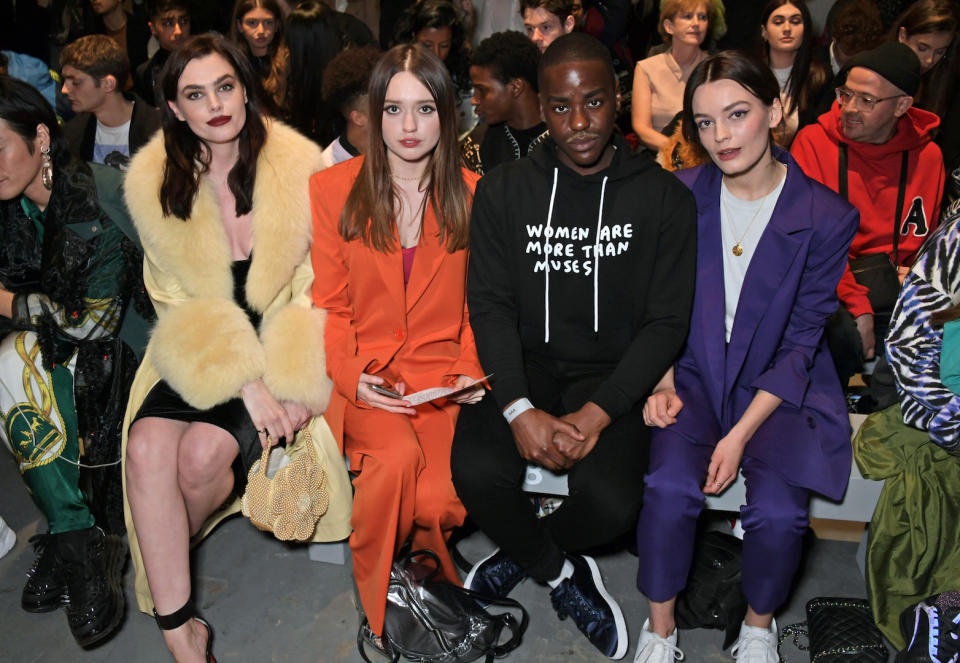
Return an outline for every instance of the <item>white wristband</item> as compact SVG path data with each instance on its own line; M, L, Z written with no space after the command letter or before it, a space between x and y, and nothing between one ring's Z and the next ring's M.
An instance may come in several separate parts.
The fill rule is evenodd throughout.
M521 414L528 410L535 408L528 398L520 398L514 402L503 411L503 415L508 423L509 424Z

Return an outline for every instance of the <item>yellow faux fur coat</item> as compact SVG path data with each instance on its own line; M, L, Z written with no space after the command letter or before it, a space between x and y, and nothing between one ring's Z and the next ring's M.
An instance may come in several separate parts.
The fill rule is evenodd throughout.
M308 178L322 168L319 148L286 125L268 120L268 137L258 158L253 198L253 257L245 288L249 306L264 315L258 331L233 299L232 258L215 193L207 181L202 183L188 221L163 215L158 197L166 154L160 132L132 160L125 182L125 198L144 248L144 280L159 317L132 387L124 424L123 447L124 464L128 429L150 389L162 378L190 404L202 410L237 396L242 385L261 377L276 398L305 403L316 415L308 426L319 447L328 478L331 505L318 524L313 541L341 540L349 535L352 492L344 464L330 430L320 414L326 409L332 386L326 374L323 337L325 311L312 308L310 293L313 280L309 251L312 233ZM138 608L149 613L153 606L129 509L125 503L126 522L136 577ZM201 534L205 535L224 517L240 510L239 498L209 518Z

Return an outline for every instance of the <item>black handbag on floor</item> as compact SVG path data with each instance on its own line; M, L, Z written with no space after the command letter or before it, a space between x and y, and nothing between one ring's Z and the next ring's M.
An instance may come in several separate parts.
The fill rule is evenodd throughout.
M484 657L487 663L507 654L519 645L529 621L527 612L518 601L491 597L435 579L440 562L433 551L417 550L404 555L394 563L391 570L380 652L392 658L394 663L402 657L423 663L458 663L471 661ZM364 617L358 633L358 649L363 659L369 663L364 644L370 636L368 623ZM510 611L491 615L483 605L507 608L520 612L520 621ZM511 635L504 644L499 642L505 628ZM423 558L432 560L433 564L424 564Z
M807 623L787 626L782 631L781 642L791 634L798 648L805 649L799 642L799 636L808 635L809 651L811 663L887 663L888 653L881 633L874 622L869 604L866 599L854 598L819 597L809 600L806 606Z
M741 571L742 541L735 536L717 531L709 531L698 536L691 569L685 589L678 596L676 607L676 620L680 629L704 628L719 629L725 631L724 650L736 641L747 609L747 602L742 592Z

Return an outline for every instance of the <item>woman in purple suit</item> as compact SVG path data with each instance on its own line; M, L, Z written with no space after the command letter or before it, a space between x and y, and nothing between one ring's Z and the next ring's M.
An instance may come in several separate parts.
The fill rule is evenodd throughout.
M681 356L656 387L643 409L647 424L654 427L643 507L638 525L639 586L650 601L650 618L643 627L635 662L666 663L680 657L674 615L676 595L685 585L691 564L697 519L704 505L704 494L720 494L744 472L747 505L740 510L744 531L743 588L749 607L733 652L739 663L777 663L777 632L772 613L783 604L800 560L801 540L808 525L808 501L811 490L839 500L846 488L851 460L848 419L843 395L822 335L826 319L838 309L836 290L858 222L858 212L834 193L806 177L789 154L773 146L771 132L783 118L778 85L769 68L741 53L723 52L705 60L692 72L684 94L684 132L690 144L700 146L711 162L677 174L695 195L698 211L698 274L688 342Z

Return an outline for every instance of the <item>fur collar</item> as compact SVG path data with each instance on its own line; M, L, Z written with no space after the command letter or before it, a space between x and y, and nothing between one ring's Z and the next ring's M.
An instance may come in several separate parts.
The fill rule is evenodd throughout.
M247 300L252 309L262 313L290 280L295 268L305 259L309 249L312 231L308 184L309 177L321 169L321 152L316 145L290 128L276 121L266 120L268 136L258 158L253 200L253 259L246 285ZM202 182L189 220L185 222L173 216L163 216L158 196L166 155L161 131L133 157L125 182L125 197L147 256L178 280L188 296L233 298L232 259L215 192L206 180Z

